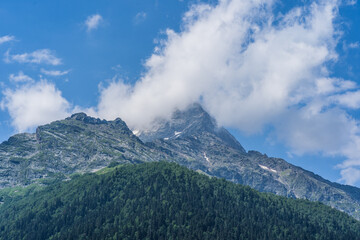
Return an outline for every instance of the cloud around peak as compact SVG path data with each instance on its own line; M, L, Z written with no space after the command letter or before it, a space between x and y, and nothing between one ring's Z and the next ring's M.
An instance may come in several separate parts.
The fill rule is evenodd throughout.
M119 79L111 82L108 86L101 89L99 102L97 109L99 116L106 118L122 117L132 128L148 128L154 119L161 117L167 118L175 108L182 109L195 101L200 101L222 125L236 128L244 132L251 133L260 132L269 125L273 130L272 135L289 146L295 154L318 153L343 156L353 163L343 168L342 181L353 184L360 179L348 176L346 169L360 165L360 154L355 151L360 138L359 120L352 117L346 112L350 107L359 109L358 85L354 82L330 76L328 67L329 63L338 61L336 49L341 32L334 23L338 16L339 1L316 1L309 5L294 8L284 15L277 15L272 11L274 2L270 0L245 1L219 1L218 5L194 4L184 16L182 31L178 32L168 29L166 33L166 39L162 40L153 55L145 61L146 71L142 78L133 85L126 84Z
M277 24L273 23L272 1L222 1L215 6L205 4L195 5L185 14L183 21L183 31L178 33L167 29L167 37L145 64L147 71L141 79L133 86L126 85L121 82L112 82L111 87L118 86L117 100L124 103L122 110L109 104L108 108L127 119L132 125L147 125L149 121L159 116L165 116L175 108L183 108L192 102L200 100L222 124L236 127L248 132L256 132L290 105L306 98L307 88L300 92L299 86L314 87L314 79L324 78L321 72L326 62L336 59L334 48L336 44L335 31L332 23L335 13L336 5L331 1L327 4L314 4L308 7L308 12L300 8L292 10ZM100 99L107 99L102 94ZM240 112L236 116L233 112ZM330 86L332 80L328 79ZM246 119L242 113L246 113Z

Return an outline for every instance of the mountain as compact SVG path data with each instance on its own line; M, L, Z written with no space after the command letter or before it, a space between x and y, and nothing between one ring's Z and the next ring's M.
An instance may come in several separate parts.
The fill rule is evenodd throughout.
M330 182L313 173L288 163L282 159L269 157L256 151L245 152L243 148L228 131L223 128L217 126L216 121L198 104L194 104L184 111L176 111L170 120L166 121L163 120L156 123L156 128L150 131L138 132L139 138L145 142L151 142L155 147L164 149L175 152L179 155L184 155L188 156L190 160L186 163L188 167L201 171L211 176L222 178L238 183L250 186L260 191L267 192L271 192L280 195L295 198L302 198L314 201L319 201L346 212L360 220L360 189L355 187L348 186Z
M17 239L173 239L297 239L337 240L360 239L360 223L349 216L325 205L304 200L297 200L258 192L248 187L215 178L210 178L173 163L155 162L132 165L121 165L114 168L107 168L96 173L73 177L70 181L57 183L19 200L3 204L0 213L0 239L8 240Z
M166 141L193 136L201 136L201 134L206 133L210 135L208 138L206 135L202 136L206 139L200 139L204 143L216 141L219 144L230 146L242 153L246 152L239 142L223 127L218 127L216 121L198 104L196 103L191 105L184 111L175 110L170 121L164 120L158 120L154 125L152 129L145 131L137 131L137 136L144 142L149 142L162 139Z
M246 152L239 142L225 129L217 125L216 121L198 104L194 104L182 111L175 111L170 120L159 120L154 124L155 128L145 131L131 131L121 119L110 121L101 120L87 116L83 113L75 114L68 118L38 127L35 134L19 134L0 144L0 188L28 185L34 183L47 184L58 179L69 180L72 174L77 173L93 172L107 166L112 162L125 163L136 163L158 161L176 162L206 175L224 178L233 182L250 186L262 192L269 192L293 198L302 198L321 202L345 212L360 220L360 189L353 187L330 182L313 173L288 163L284 159L273 158L255 151Z
M0 188L16 186L17 185L27 185L31 183L50 179L65 178L69 175L78 172L88 172L95 171L108 165L114 161L122 163L133 163L160 160L164 159L163 154L159 151L155 151L147 146L135 136L122 120L106 121L86 116L83 112L72 116L64 120L54 122L37 128L36 133L32 134L18 134L9 138L9 140L0 144Z

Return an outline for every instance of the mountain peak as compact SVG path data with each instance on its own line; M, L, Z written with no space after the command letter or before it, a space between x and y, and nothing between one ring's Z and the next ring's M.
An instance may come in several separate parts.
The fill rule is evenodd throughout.
M201 116L201 115L206 118L211 118L210 116L199 103L194 103L189 105L183 110L181 110L177 109L173 114L172 118L177 118L181 116L187 116L191 118L192 117Z
M79 120L86 118L87 116L85 113L81 112L73 114L72 114L70 118L72 119Z
M171 120L172 125L181 128L177 130L181 130L182 126L178 126L182 124L185 129L190 128L193 130L198 130L196 131L203 130L212 131L217 128L217 124L215 119L210 116L203 108L200 104L196 103L190 105L184 110L183 111L177 110L173 113Z
M169 120L158 120L154 125L153 129L145 131L139 133L138 136L142 141L146 142L150 142L161 139L167 141L190 136L198 136L204 132L212 134L215 137L219 138L228 145L241 151L241 152L245 152L245 151L239 142L223 127L219 127L215 119L208 114L199 103L193 103L183 110L177 110L174 112Z
M76 120L81 121L85 123L94 124L104 124L108 122L105 120L101 120L101 119L88 116L85 113L81 112L80 113L76 113L72 115L70 115L72 116L66 119L69 120Z

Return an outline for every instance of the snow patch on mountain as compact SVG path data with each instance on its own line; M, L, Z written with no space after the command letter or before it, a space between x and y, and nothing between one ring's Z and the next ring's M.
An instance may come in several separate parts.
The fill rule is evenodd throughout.
M210 161L205 152L203 153L204 155L205 160L206 158L206 161L210 163Z
M276 173L278 172L276 170L263 165L260 165L259 163L259 165L262 169Z

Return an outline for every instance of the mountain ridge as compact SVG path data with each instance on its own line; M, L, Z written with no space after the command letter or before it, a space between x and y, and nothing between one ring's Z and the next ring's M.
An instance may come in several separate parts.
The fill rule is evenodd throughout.
M279 158L273 158L255 151L246 152L239 142L225 129L218 126L213 118L198 104L193 104L183 111L176 111L170 120L158 120L156 130L139 132L137 137L120 118L110 121L90 117L83 113L74 114L68 118L38 127L35 134L18 134L0 144L0 188L37 183L42 183L50 179L67 179L72 174L76 173L93 172L106 166L112 162L127 163L134 163L158 161L165 161L176 162L189 168L213 176L250 186L260 191L273 193L294 198L303 198L315 201L320 201L347 213L360 220L360 189L331 182L311 172L290 164Z

